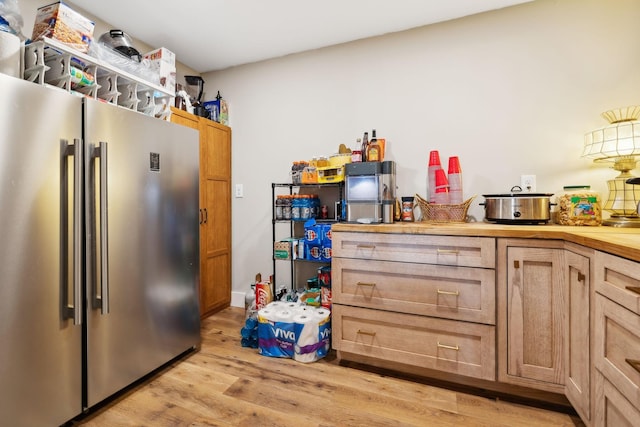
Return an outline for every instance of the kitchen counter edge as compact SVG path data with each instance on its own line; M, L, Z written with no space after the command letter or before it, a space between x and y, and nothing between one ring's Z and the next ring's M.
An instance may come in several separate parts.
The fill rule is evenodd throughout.
M415 234L461 236L507 238L542 239L562 240L623 257L640 263L640 229L603 226L584 226L580 227L555 225L508 225L476 222L466 223L398 222L391 224L368 224L334 223L331 231L400 234Z

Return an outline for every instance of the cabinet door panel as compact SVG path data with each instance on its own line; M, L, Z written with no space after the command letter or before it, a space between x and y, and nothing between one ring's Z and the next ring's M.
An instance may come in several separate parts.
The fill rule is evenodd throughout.
M180 110L172 109L172 122L200 130L200 169L199 174L200 198L200 312L203 317L230 305L231 297L231 129L210 120L198 117Z
M495 268L495 239L486 237L441 236L427 235L340 232L333 239L333 257L419 263L488 268Z
M640 411L626 399L624 395L603 376L597 369L595 372L595 395L594 426L601 427L632 427L637 426L640 419Z
M567 376L565 393L568 399L583 419L590 419L590 320L590 258L570 251L565 251L565 275L568 286L569 298L566 335L566 356L565 363Z
M640 316L596 293L595 307L594 364L623 395L640 408Z
M332 311L333 347L337 350L406 364L489 380L495 380L495 326L466 323L463 329L460 322L414 315L347 306L335 304Z
M332 264L333 301L340 304L353 305L458 320L463 320L495 325L495 270L486 269L420 264L362 260L343 258L334 258Z
M500 307L506 312L502 314L504 324L501 329L503 344L500 365L500 380L509 383L562 393L565 380L564 365L564 339L566 296L562 266L563 260L563 250L558 248L506 246L506 277L502 278L506 282L501 288L503 302Z

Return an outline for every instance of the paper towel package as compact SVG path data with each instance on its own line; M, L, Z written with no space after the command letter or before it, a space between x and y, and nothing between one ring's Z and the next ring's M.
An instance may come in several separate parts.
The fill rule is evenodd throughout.
M295 340L294 325L292 322L294 314L290 309L269 305L258 311L258 343L259 353L266 356L275 357L282 357L289 358L293 357Z
M258 312L258 346L260 354L272 357L287 357L303 363L314 362L327 355L331 346L331 334L330 313L328 309L311 307L297 303L289 303L283 304L277 301L268 305Z

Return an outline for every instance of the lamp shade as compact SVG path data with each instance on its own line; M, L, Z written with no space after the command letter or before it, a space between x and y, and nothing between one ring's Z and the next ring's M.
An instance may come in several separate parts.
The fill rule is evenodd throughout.
M607 111L601 115L611 123L608 126L586 133L583 152L582 156L597 160L609 160L614 161L618 158L626 156L633 156L640 155L640 121L637 120L640 116L640 106L635 106Z

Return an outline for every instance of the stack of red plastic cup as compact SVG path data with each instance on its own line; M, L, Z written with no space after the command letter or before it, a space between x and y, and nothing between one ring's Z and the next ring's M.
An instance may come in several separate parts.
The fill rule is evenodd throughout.
M436 149L430 152L429 157L428 169L427 190L427 200L431 203L435 203L435 190L437 185L436 180L436 170L442 169L440 161L439 153Z
M459 159L456 155L449 158L448 169L449 199L450 204L461 204L463 201L462 176Z
M449 186L448 182L447 177L444 170L441 168L435 171L435 193L434 198L436 204L449 204Z

